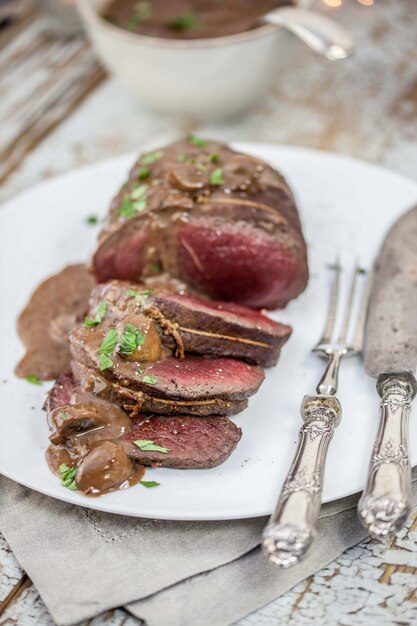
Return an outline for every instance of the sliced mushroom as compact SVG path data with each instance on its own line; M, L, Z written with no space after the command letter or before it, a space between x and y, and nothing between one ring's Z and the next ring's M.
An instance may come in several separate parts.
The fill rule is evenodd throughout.
M98 495L107 491L110 491L122 486L126 482L128 487L133 469L132 463L125 453L121 446L112 441L102 441L95 444L84 457L78 465L76 480L78 488L87 495Z

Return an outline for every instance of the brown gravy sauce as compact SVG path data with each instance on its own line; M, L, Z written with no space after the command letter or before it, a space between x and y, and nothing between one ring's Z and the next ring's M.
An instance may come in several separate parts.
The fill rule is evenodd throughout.
M52 380L69 369L70 355L67 338L72 329L83 320L88 309L88 299L95 282L84 264L78 264L69 266L58 273L42 282L33 293L26 307L19 317L17 324L18 334L26 349L26 353L16 367L15 372L17 376L24 378L30 375L36 376L40 380Z
M105 20L127 30L149 36L173 39L189 39L210 38L234 34L250 30L260 25L261 19L264 14L280 6L293 4L292 0L111 0L102 15Z

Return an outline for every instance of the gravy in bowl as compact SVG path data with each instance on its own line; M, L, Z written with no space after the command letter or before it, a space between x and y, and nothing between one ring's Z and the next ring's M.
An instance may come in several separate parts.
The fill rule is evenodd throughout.
M211 38L229 35L250 30L259 26L262 16L268 12L281 6L293 4L292 0L111 0L102 13L103 19L126 30L144 35L161 38L176 39L190 39Z

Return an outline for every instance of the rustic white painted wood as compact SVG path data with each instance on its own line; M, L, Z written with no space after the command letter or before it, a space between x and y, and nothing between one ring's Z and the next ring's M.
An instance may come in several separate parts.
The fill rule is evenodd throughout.
M84 163L168 141L184 131L192 129L200 133L227 140L280 142L338 151L382 164L417 179L417 49L416 42L417 4L416 0L375 0L373 7L366 7L353 0L343 0L342 8L330 12L352 30L357 42L357 56L344 63L330 64L299 45L293 47L287 71L278 78L275 88L245 115L237 119L200 126L190 120L159 118L146 111L113 79L102 84L25 159L0 190L0 197L5 198L40 180ZM368 540L349 550L324 569L264 608L240 621L236 626L320 626L324 624L346 626L388 626L417 624L417 511L406 529L387 546ZM0 543L0 626L8 624L49 626L52 622L37 593L2 539ZM121 609L92 620L93 626L132 626L139 623ZM24 97L24 85L16 89L5 90L0 101L0 125L5 123L4 115L12 101Z

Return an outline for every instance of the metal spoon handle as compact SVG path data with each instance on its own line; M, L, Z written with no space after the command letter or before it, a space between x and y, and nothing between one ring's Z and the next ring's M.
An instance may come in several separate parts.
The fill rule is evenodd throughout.
M326 16L296 7L283 7L268 13L263 18L264 21L284 28L288 30L298 37L314 51L325 56L330 60L336 60L343 59L351 55L354 50L353 40L348 32L336 22Z
M341 417L341 406L337 398L333 396L319 394L305 396L300 411L305 422L299 432L299 439L296 454L283 486L277 506L263 533L262 550L276 564L287 567L296 563L304 556L315 536L321 501L325 461L329 444L333 436L334 428L339 424Z
M408 452L408 420L414 393L413 386L406 378L399 375L381 378L377 386L381 397L380 408L380 424L370 463L367 483L358 505L358 513L360 521L369 531L372 536L382 538L396 533L403 526L410 510L411 478L411 470Z

